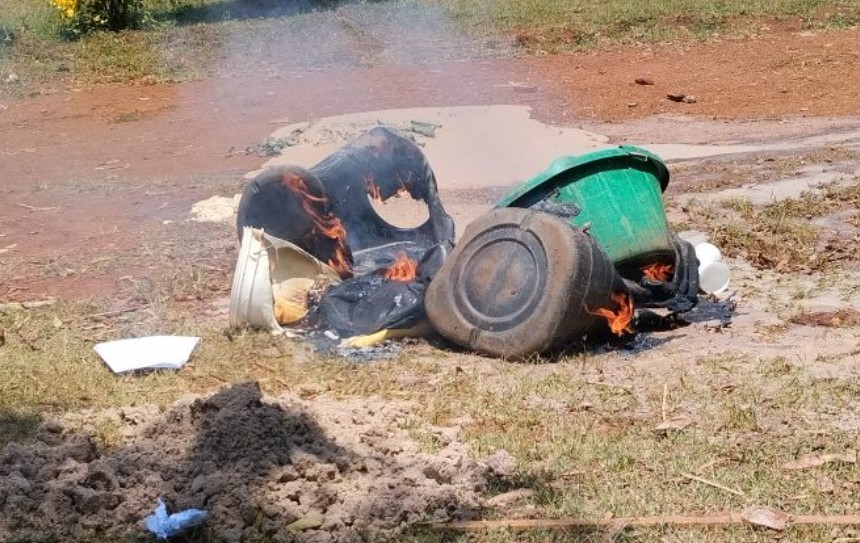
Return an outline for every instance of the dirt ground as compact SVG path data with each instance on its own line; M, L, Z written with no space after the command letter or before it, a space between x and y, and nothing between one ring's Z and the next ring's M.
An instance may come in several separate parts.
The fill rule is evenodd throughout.
M426 511L433 511L430 521L473 518L482 507L481 494L492 476L509 475L514 461L502 452L479 464L458 439L458 428L432 428L444 445L434 454L426 453L402 430L391 432L391 427L410 418L409 406L376 398L335 402L320 397L309 403L296 397L264 400L258 384L244 382L205 398L187 398L161 414L157 409L131 408L72 417L64 425L57 423L42 428L35 447L9 447L0 455L0 464L8 474L0 486L4 514L0 523L0 539L21 536L71 538L96 530L113 538L136 530L137 521L151 513L158 498L164 498L172 511L201 506L209 510L208 528L225 538L253 540L284 531L314 530L308 541L362 541L362 533L387 534L406 524L427 520ZM108 418L130 429L109 452L100 452L89 431ZM253 519L259 509L267 520Z
M536 117L558 124L611 123L607 130L624 135L627 120L638 119L637 131L645 138L667 137L666 124L652 124L653 115L689 116L716 121L709 133L720 140L721 126L751 140L768 141L770 131L806 122L805 117L852 116L860 112L852 71L860 54L857 28L841 32L785 33L755 40L731 41L681 47L668 45L553 57L470 61L433 65L393 65L308 72L272 78L217 79L162 86L107 87L8 102L0 113L0 149L4 165L0 226L2 247L16 246L4 255L9 281L0 296L11 299L31 299L36 293L83 298L94 293L128 291L128 281L117 283L114 279L134 274L148 245L179 243L188 230L163 223L183 220L193 202L214 194L230 195L238 190L241 174L260 165L261 160L242 151L266 137L278 125L342 113L433 105L528 104ZM696 96L697 103L674 103L665 98L672 91ZM230 258L212 260L212 254L195 254L194 258L220 269ZM636 85L636 77L652 78L654 85ZM815 120L820 131L828 122ZM748 123L764 119L774 123Z
M9 339L0 355L15 363L6 388L10 397L28 397L49 414L27 442L0 448L0 532L73 538L137 528L160 494L174 507L207 507L214 517L210 526L223 539L277 537L290 522L303 521L304 541L340 540L363 532L394 533L408 523L481 516L489 510L520 518L573 514L705 513L759 503L824 515L856 511L860 485L856 461L836 462L828 473L786 472L779 465L819 451L849 453L856 449L860 308L860 226L855 195L838 191L815 202L816 213L776 206L826 182L856 187L860 150L860 101L855 74L860 55L860 28L834 32L777 32L766 37L683 46L626 47L586 54L413 65L397 64L311 71L268 78L212 79L179 84L96 88L4 102L0 112L0 302L60 298L57 310L33 318L0 314ZM258 334L227 333L226 301L238 247L232 223L190 221L191 206L213 196L232 198L243 187L243 175L267 159L243 152L285 125L332 115L394 108L494 104L526 105L550 126L585 128L615 143L674 143L764 146L764 150L670 161L669 218L679 227L722 233L736 219L756 234L730 258L736 314L730 328L703 317L675 330L642 335L632 347L575 352L557 364L511 364L421 344L382 364L353 365L319 358L300 345ZM178 373L122 378L92 371L94 341L158 332L206 335L193 363ZM491 206L506 187L448 185L440 178L441 198L460 224ZM817 226L828 235L804 248L802 262L769 260L767 253L788 252L784 218ZM487 495L523 486L531 493L488 508ZM855 540L856 531L824 530L807 534L809 540ZM646 541L696 541L670 530L646 534ZM694 103L670 102L667 92L696 96ZM744 531L735 539L709 534L707 541L751 541ZM230 385L247 379L263 382L264 396L256 385ZM72 389L60 400L50 382ZM783 214L765 225L755 217ZM839 253L839 261L825 262L819 257ZM191 391L199 395L172 403Z

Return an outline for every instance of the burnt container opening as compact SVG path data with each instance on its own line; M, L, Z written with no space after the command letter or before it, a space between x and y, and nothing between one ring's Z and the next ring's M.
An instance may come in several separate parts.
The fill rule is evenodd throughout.
M411 141L386 128L378 127L361 136L308 170L292 166L281 166L264 171L246 187L240 202L237 224L240 234L245 226L264 229L267 233L295 244L339 272L344 282L328 287L306 320L317 327L336 330L341 336L366 334L387 328L409 328L424 320L424 289L454 245L454 221L446 212L438 195L435 177L421 150Z

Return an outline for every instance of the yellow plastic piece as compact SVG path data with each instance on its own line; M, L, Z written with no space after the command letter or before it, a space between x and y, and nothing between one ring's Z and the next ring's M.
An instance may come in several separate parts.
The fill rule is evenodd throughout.
M351 337L344 340L341 345L348 348L360 348L377 346L389 339L394 339L408 337L422 337L432 333L432 328L427 320L411 328L403 329L384 329L372 334Z
M276 300L274 307L274 314L278 323L285 326L290 325L302 319L308 312L307 307L303 304L288 300Z

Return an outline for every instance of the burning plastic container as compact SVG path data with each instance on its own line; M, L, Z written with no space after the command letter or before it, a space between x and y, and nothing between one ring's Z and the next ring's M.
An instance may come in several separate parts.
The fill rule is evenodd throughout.
M538 209L567 218L575 225L586 230L602 247L613 263L620 267L630 264L673 261L674 255L671 243L671 235L662 200L662 194L669 182L669 173L664 163L655 155L641 148L630 146L622 146L577 156L563 157L554 161L547 170L521 185L497 204L496 208L515 207Z
M417 144L386 128L373 128L308 170L295 166L278 166L261 171L245 187L237 213L237 227L242 244L231 299L231 323L280 331L280 326L298 323L306 328L332 331L343 338L372 334L382 330L413 330L426 320L423 303L425 288L450 251L455 232L453 219L446 213L439 198L434 174ZM369 199L383 201L403 195L427 204L429 220L414 228L397 228L378 216ZM280 288L283 277L289 278L289 288ZM278 256L289 248L288 259ZM315 279L324 276L324 284Z
M564 220L545 213L523 209L495 209L470 224L454 250L428 287L425 308L433 327L447 339L457 344L489 355L516 359L555 348L580 340L589 333L610 330L619 335L632 332L633 304L622 279L598 244L581 230Z

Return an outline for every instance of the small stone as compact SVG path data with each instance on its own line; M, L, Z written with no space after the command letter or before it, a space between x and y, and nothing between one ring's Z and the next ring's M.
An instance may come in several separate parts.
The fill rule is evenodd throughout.
M16 83L20 81L20 77L16 74L14 73L10 73L5 79L6 84L7 83Z
M636 84L643 85L654 85L654 83L653 79L644 77L639 77L634 80Z
M696 97L692 95L688 95L684 96L683 101L685 103L695 103L698 101L697 97Z
M633 108L638 106L638 103L636 102L631 102L626 105L630 108Z
M323 517L311 515L306 517L301 518L286 526L286 530L294 532L298 532L307 530L320 528L323 524Z
M669 100L676 102L683 102L686 96L685 94L681 93L671 93L666 95Z

